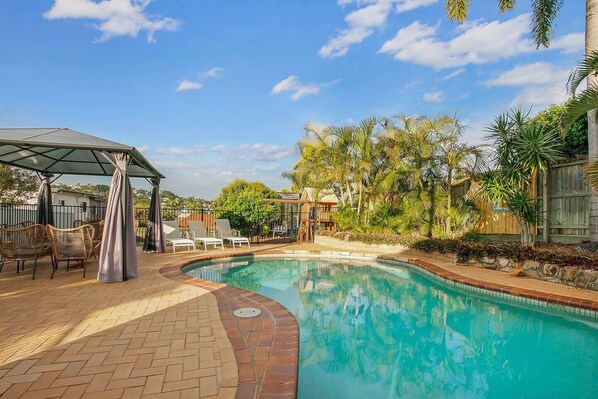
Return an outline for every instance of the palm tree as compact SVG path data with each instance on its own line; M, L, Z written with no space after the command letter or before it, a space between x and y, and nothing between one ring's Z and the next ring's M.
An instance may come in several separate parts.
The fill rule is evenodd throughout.
M552 163L556 162L560 156L559 150L560 140L558 132L535 125L529 121L528 115L517 109L498 116L488 129L490 133L489 138L493 143L494 152L493 162L497 169L487 172L481 176L478 183L481 189L481 194L492 202L506 206L515 217L521 229L521 243L525 246L532 247L534 243L534 235L531 230L539 221L539 214L541 207L532 191L534 187L538 171L543 171Z
M531 0L532 6L532 25L531 29L537 48L541 45L545 47L549 46L554 24L563 0ZM585 51L586 59L591 58L594 52L598 51L598 0L586 0L586 24ZM588 130L589 160L590 164L598 160L598 122L595 116L596 110L591 108L588 112ZM446 0L446 12L450 19L459 21L461 23L466 19L468 8L471 0ZM594 242L598 241L598 196L592 195L590 199L590 208L589 227L590 239ZM515 0L497 0L500 12L503 13L515 7ZM598 74L588 74L587 79L587 89L598 87Z
M437 139L437 152L446 175L446 188L447 192L446 201L446 232L447 236L452 236L452 229L451 225L452 213L452 186L454 175L463 176L472 176L482 157L482 152L479 147L473 146L460 142L463 132L463 126L459 123L458 119L445 116L428 120L429 124Z
M594 77L598 74L598 51L595 51L585 59L580 62L570 75L568 83L568 90L574 96L571 102L567 104L567 109L565 125L565 130L568 130L578 118L587 113L590 119L596 122L596 111L598 108L598 83L594 82L590 83L590 79ZM588 181L594 191L598 192L598 160L592 159L590 164L586 170ZM588 79L588 87L578 95L575 94L579 86L585 79Z
M553 25L564 0L532 0L532 23L531 30L537 49L541 46L549 48L550 40L553 34ZM467 17L468 13L468 8L472 0L446 0L446 5L445 9L449 19L458 21L459 23L463 23ZM516 0L497 0L498 7L501 14L511 10L515 7ZM594 0L588 0L589 3Z

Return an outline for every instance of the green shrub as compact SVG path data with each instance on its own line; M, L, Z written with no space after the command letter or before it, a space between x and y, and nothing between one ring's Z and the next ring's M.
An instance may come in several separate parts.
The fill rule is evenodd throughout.
M598 254L577 252L572 246L557 246L553 244L541 244L536 248L525 247L518 243L490 243L475 241L468 241L461 239L450 239L424 238L420 236L413 236L393 234L381 234L357 232L335 232L323 231L318 234L337 238L346 241L378 245L382 244L393 245L402 245L420 251L428 253L451 253L455 255L457 262L465 263L471 260L476 260L480 261L484 258L493 258L502 257L522 262L526 260L533 260L539 262L551 263L563 266L577 266L585 269L598 270Z

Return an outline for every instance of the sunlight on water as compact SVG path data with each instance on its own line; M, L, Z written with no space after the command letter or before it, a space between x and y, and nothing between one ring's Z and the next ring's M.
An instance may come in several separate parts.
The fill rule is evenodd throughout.
M458 292L435 282L406 266L339 260L307 259L247 259L195 264L183 270L188 274L257 292L280 302L294 314L300 325L299 398L562 398L595 398L598 391L598 326L595 321L563 314L553 315L517 304L502 303L490 297Z

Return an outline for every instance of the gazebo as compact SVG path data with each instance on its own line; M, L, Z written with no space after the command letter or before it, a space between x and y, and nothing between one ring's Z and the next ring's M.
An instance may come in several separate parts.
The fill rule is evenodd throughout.
M144 156L135 148L65 128L0 128L0 163L35 171L40 178L41 183L38 195L38 213L37 222L41 224L52 224L51 183L63 174L99 176L113 176L107 206L99 262L98 280L102 282L111 282L124 281L137 276L137 259L135 245L133 198L129 177L146 178L153 186L150 208L150 220L144 244L144 250L152 252L165 252L159 194L159 182L164 176L150 164Z

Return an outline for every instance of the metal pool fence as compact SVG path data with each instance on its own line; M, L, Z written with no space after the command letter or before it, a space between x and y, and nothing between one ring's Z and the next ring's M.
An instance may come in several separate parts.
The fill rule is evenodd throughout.
M289 210L282 207L266 213L254 212L244 212L219 209L162 208L163 221L177 221L182 236L188 235L189 221L203 221L209 235L216 235L215 219L229 219L232 228L238 230L240 235L249 238L252 243L287 242L298 241L312 241L314 230L334 228L333 215L335 210L328 208L317 209L313 208L308 212ZM54 226L60 228L71 228L76 221L91 222L102 220L106 212L106 207L54 205ZM23 222L36 220L37 204L0 204L0 225L6 224L10 225ZM149 213L149 207L135 207L135 213L137 242L142 244L147 230Z

